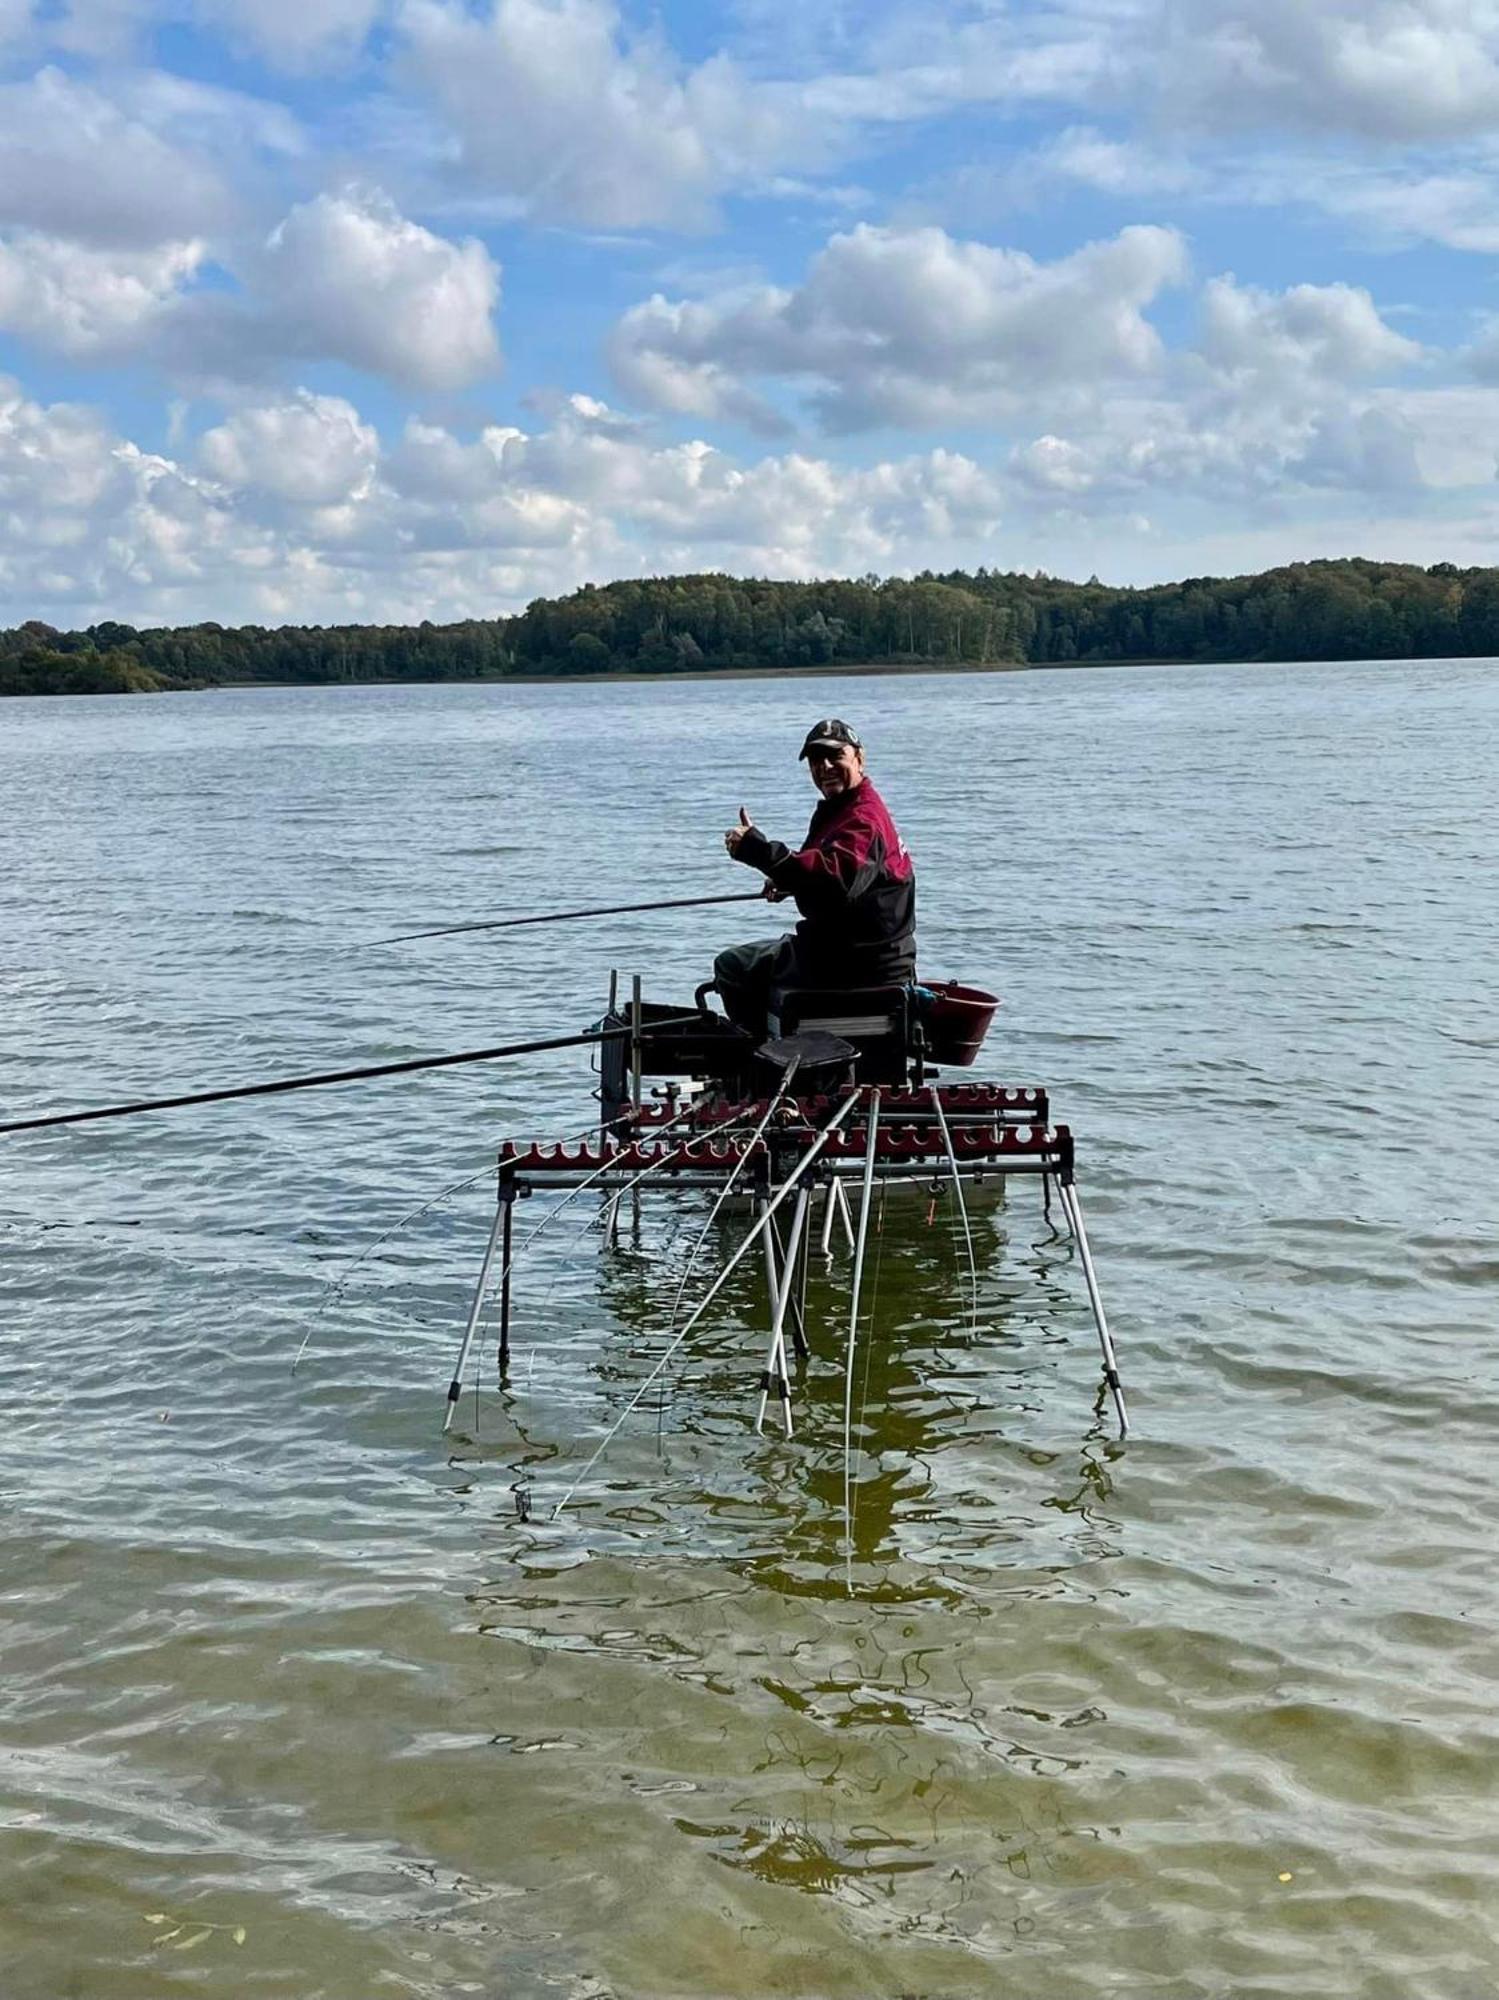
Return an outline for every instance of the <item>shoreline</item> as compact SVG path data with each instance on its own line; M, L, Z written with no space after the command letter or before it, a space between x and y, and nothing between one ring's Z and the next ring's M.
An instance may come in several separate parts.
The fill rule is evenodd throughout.
M607 685L611 684L680 682L698 684L720 681L824 678L856 675L904 677L1086 671L1165 667L1196 668L1226 666L1265 667L1300 665L1321 667L1345 664L1356 656L1336 659L1208 659L1164 656L1146 659L1129 658L1062 661L842 663L791 667L744 667L638 672L625 669L563 674L535 673L425 680L380 678L355 681L226 681L205 684L202 689L162 690L167 693L210 692L262 688L323 687ZM1398 665L1437 656L1411 655L1371 663Z
M1175 658L1049 662L904 662L846 663L790 667L743 667L637 672L622 668L590 673L533 673L473 677L457 676L430 680L379 678L319 682L254 680L212 682L198 689L166 689L163 693L190 693L257 689L425 686L469 686L480 687L620 684L678 682L700 684L719 681L808 679L857 675L901 677L919 677L946 674L979 675L1170 666L1197 667L1227 666L1330 665L1337 661L1208 660Z
M1340 655L1334 658L1212 658L1171 656L1053 661L920 661L837 663L792 666L748 666L640 671L617 669L580 673L524 673L478 676L402 677L314 680L231 679L180 687L46 691L0 690L0 699L91 700L115 697L194 695L233 691L378 687L462 686L484 687L572 685L585 686L637 683L796 680L853 676L907 677L1119 670L1166 667L1192 669L1231 666L1271 668L1289 666L1324 667L1359 661L1390 667L1430 660L1459 661L1491 656L1414 654L1391 656Z

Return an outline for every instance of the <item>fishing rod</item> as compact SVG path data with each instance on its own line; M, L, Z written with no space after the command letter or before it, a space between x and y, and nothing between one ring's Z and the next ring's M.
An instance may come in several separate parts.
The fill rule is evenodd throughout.
M500 1046L493 1048L296 1077L0 1123L0 1135L175 1109L183 1107L287 1092L593 1044L631 1037L636 1031L630 1025ZM665 1031L702 1020L699 1013L683 1013L639 1031L642 1042Z
M751 892L699 897L634 905L574 910L460 924L402 934L371 942L375 947L417 939L569 921L621 914L640 914L703 906L765 900L764 890Z

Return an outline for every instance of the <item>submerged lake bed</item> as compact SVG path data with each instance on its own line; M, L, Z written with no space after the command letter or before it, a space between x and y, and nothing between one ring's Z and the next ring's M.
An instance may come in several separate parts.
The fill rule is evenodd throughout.
M659 1354L702 1205L654 1194L612 1251L585 1196L518 1268L513 1377L498 1394L491 1346L445 1440L442 1400L490 1222L496 1143L582 1132L595 1113L588 1051L0 1139L4 1586L2 1947L16 1995L369 2000L369 1996L1147 1996L1155 2000L1473 2000L1499 1989L1499 1591L1492 1554L1499 1523L1499 1137L1494 1130L1498 673L1484 661L703 682L260 689L127 700L15 699L0 709L6 1117L580 1031L601 1012L611 967L685 1000L722 945L781 923L748 905L378 947L391 932L488 916L746 889L720 844L739 807L794 842L814 803L795 751L816 715L847 716L918 863L921 969L1005 996L976 1075L1045 1088L1077 1138L1079 1179L1136 1431L1114 1438L1081 1269L1023 1179L974 1203L978 1313L951 1204L890 1195L871 1254L876 1331L860 1356L854 1552L843 1550L842 1348L847 1262L814 1276L795 1439L754 1435L764 1288L751 1260L558 1519L553 1509ZM699 1286L739 1239L727 1221Z

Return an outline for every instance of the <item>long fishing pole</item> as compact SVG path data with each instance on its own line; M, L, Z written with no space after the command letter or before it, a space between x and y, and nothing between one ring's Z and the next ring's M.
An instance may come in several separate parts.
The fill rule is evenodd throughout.
M703 906L764 900L764 890L751 892L698 897L625 906L613 906L547 913L505 919L465 923L401 934L370 942L377 946L425 938L503 929L623 914L640 914Z
M427 1057L155 1099L0 1123L0 1135L168 1110L203 1104L281 1093L599 1043L629 1037L635 1030L627 1025L435 1057ZM640 1033L643 1040L702 1019L695 1011L654 1023Z

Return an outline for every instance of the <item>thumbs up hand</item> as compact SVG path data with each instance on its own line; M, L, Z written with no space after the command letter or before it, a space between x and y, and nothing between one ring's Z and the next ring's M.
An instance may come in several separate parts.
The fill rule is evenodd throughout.
M726 850L731 856L735 855L744 835L753 828L754 824L745 807L741 805L739 809L739 824L724 833L724 842Z

